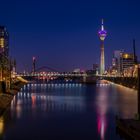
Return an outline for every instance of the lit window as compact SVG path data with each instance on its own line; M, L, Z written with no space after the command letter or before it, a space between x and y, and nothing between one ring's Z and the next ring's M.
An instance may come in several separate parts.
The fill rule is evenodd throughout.
M3 48L4 48L4 38L0 38L0 47Z

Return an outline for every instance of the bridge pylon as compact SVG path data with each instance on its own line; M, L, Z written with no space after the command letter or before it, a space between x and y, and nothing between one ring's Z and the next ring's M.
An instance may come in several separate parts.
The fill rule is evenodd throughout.
M35 73L36 67L36 58L34 56L32 59L32 72Z

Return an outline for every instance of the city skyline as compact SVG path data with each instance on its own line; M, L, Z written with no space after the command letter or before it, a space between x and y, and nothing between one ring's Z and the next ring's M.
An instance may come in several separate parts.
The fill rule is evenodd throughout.
M140 10L140 1L136 0L119 0L115 1L109 0L48 0L5 0L0 3L0 71L0 140L41 140L39 139L55 140L59 139L84 140L92 139L99 140L117 140L140 139L140 54L140 38L139 34L140 30L140 20L139 16Z
M59 1L47 2L43 0L39 1L19 1L16 0L12 1L4 1L1 3L2 7L1 11L3 14L1 15L0 24L6 26L10 35L10 43L9 47L10 51L10 55L17 59L17 65L19 70L23 70L25 68L31 70L32 66L32 57L35 56L37 60L37 65L39 66L48 65L60 70L65 71L72 70L76 68L87 69L92 69L92 64L97 63L99 64L100 57L100 51L99 47L100 43L99 39L97 36L97 32L100 26L100 22L103 17L105 20L105 25L108 31L109 35L108 39L106 41L105 57L108 56L106 59L107 67L111 62L111 57L114 50L124 49L128 51L128 52L132 52L133 47L132 42L133 38L137 39L136 40L136 49L138 57L139 57L138 53L140 52L139 45L139 27L140 21L137 17L139 12L138 6L139 2L137 1L131 4L131 1L123 1L125 2L118 1L118 5L108 0L102 7L100 4L102 2L94 1L80 1L72 2ZM6 6L8 12L2 12ZM7 6L7 2L9 3Z

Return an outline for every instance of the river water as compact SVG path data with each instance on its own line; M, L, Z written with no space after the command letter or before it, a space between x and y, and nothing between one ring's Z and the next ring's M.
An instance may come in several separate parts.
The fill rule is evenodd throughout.
M41 83L27 84L21 90L14 98L9 109L0 119L0 139L5 140L120 140L120 136L117 134L116 129L115 116L118 115L124 118L132 118L137 112L137 95L136 91L128 89L123 87L110 84L104 85L88 85L76 83L45 83Z

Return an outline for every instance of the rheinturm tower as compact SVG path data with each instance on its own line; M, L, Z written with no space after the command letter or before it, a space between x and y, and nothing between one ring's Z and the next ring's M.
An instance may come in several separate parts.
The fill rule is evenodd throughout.
M101 43L100 50L101 50L100 59L100 73L101 75L104 74L105 70L105 63L104 50L104 41L107 35L107 32L104 28L104 22L102 18L102 21L101 28L98 33Z

